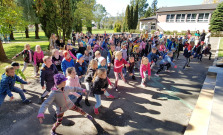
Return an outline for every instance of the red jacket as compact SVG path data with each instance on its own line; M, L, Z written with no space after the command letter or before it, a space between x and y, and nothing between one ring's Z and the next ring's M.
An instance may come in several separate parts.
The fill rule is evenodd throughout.
M114 60L114 72L118 72L118 73L122 72L123 64L128 64L128 62L122 58L120 61L117 59Z

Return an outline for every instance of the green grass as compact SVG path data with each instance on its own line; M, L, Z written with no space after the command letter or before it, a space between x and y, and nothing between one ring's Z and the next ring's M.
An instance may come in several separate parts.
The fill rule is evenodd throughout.
M32 41L48 41L48 38L46 37L44 32L42 31L40 31L39 34L40 39L35 39L35 32L29 32L29 37L31 38L26 38L25 36L25 32L14 32L14 38L16 39L10 42L17 42Z
M45 42L31 42L15 43L3 44L3 47L7 56L10 60L19 62L21 66L20 67L21 70L23 67L23 57L21 56L17 57L16 59L12 60L13 59L11 58L20 52L24 49L24 45L28 43L29 44L30 44L32 50L34 51L36 45L40 45L42 50L45 51L48 49L49 42L47 41ZM30 65L25 71L24 74L29 78L33 76L33 66ZM4 68L8 65L10 65L10 63L4 63L0 62L0 75L4 73Z
M219 48L218 57L223 57L223 38L221 38Z
M92 32L94 34L104 34L104 31L106 31L106 33L114 33L114 30L108 29L93 29ZM86 33L88 31L84 30L83 29L83 33Z

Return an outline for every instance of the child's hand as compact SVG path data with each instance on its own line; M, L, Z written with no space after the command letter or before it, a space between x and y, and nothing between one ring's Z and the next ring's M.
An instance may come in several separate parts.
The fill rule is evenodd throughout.
M15 98L13 97L14 96L10 97L10 101L11 101Z
M163 56L159 56L160 60L162 57Z
M13 59L17 58L15 57L15 56L11 58Z
M112 66L111 65L111 63L108 63L108 67Z
M133 76L133 73L131 73L128 75Z
M83 76L79 76L79 79L83 78L81 77Z
M41 125L43 122L43 118L38 118Z
M129 67L129 64L126 64L126 67Z
M174 68L177 68L177 65L175 65Z
M42 86L42 89L45 90L45 86Z
M103 91L106 91L106 89L104 88L100 89Z
M149 81L151 77L152 76L148 76Z

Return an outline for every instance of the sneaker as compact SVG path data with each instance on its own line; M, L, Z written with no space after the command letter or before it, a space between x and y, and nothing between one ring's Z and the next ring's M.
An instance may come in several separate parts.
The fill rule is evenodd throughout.
M85 104L88 106L90 106L90 104L88 100L89 99L85 99Z
M40 97L38 103L38 104L42 104L44 102L44 98L42 97Z
M94 106L94 112L97 116L99 113L98 108L95 108Z
M118 92L118 88L117 87L115 88L116 92Z
M23 91L24 93L28 93L24 88Z
M154 75L158 77L159 77L159 74L155 73Z
M81 108L83 107L79 104L80 103L75 102L75 105Z
M187 67L190 67L188 64Z
M166 72L170 72L170 70L165 70Z
M92 121L94 118L90 115L88 113L87 118Z
M132 79L135 80L136 80L135 76L133 74Z
M51 130L51 135L57 135L59 134L55 131Z
M115 97L114 96L110 94L109 96L105 96L110 99L114 99Z
M27 99L23 101L24 104L28 104L32 102L33 101Z
M146 87L144 83L141 83L141 85L144 89Z

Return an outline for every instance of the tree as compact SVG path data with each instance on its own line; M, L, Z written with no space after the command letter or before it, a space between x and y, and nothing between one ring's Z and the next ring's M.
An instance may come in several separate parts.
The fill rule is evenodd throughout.
M147 18L147 17L151 17L153 13L152 12L152 8L150 6L146 12L144 17Z
M138 20L138 4L137 2L134 12L134 17L133 21L134 19L134 24L133 29L136 29L137 28Z
M105 16L106 18L107 12L104 6L100 4L96 4L95 7L95 11L92 13L95 15L95 19L94 19L97 24L97 28L100 29L100 25L101 21Z
M12 26L19 26L23 25L24 22L22 18L22 8L16 5L15 1L13 0L0 0L0 19L1 17L0 26L0 34L9 34L13 30ZM5 62L5 61L9 61L5 53L1 40L0 41L0 61Z
M213 11L212 17L210 23L210 30L214 31L215 32L219 31L223 31L223 2L219 4L214 12Z
M158 2L158 0L153 0L151 7L152 13L152 15L156 15L156 11L158 10L157 6Z
M223 1L223 0L204 0L203 3L204 4L210 4L219 3Z
M114 32L121 32L121 24L120 23L116 23L114 28Z
M130 29L133 29L134 27L134 18L133 14L134 14L133 6L131 6L130 13Z
M138 8L139 18L143 17L145 15L146 9L147 9L149 5L147 1L148 0L131 0L130 2L132 6L134 6L135 7L138 3Z
M127 5L125 15L125 22L127 30L130 30L131 28L131 20L132 22L131 18L129 5Z

